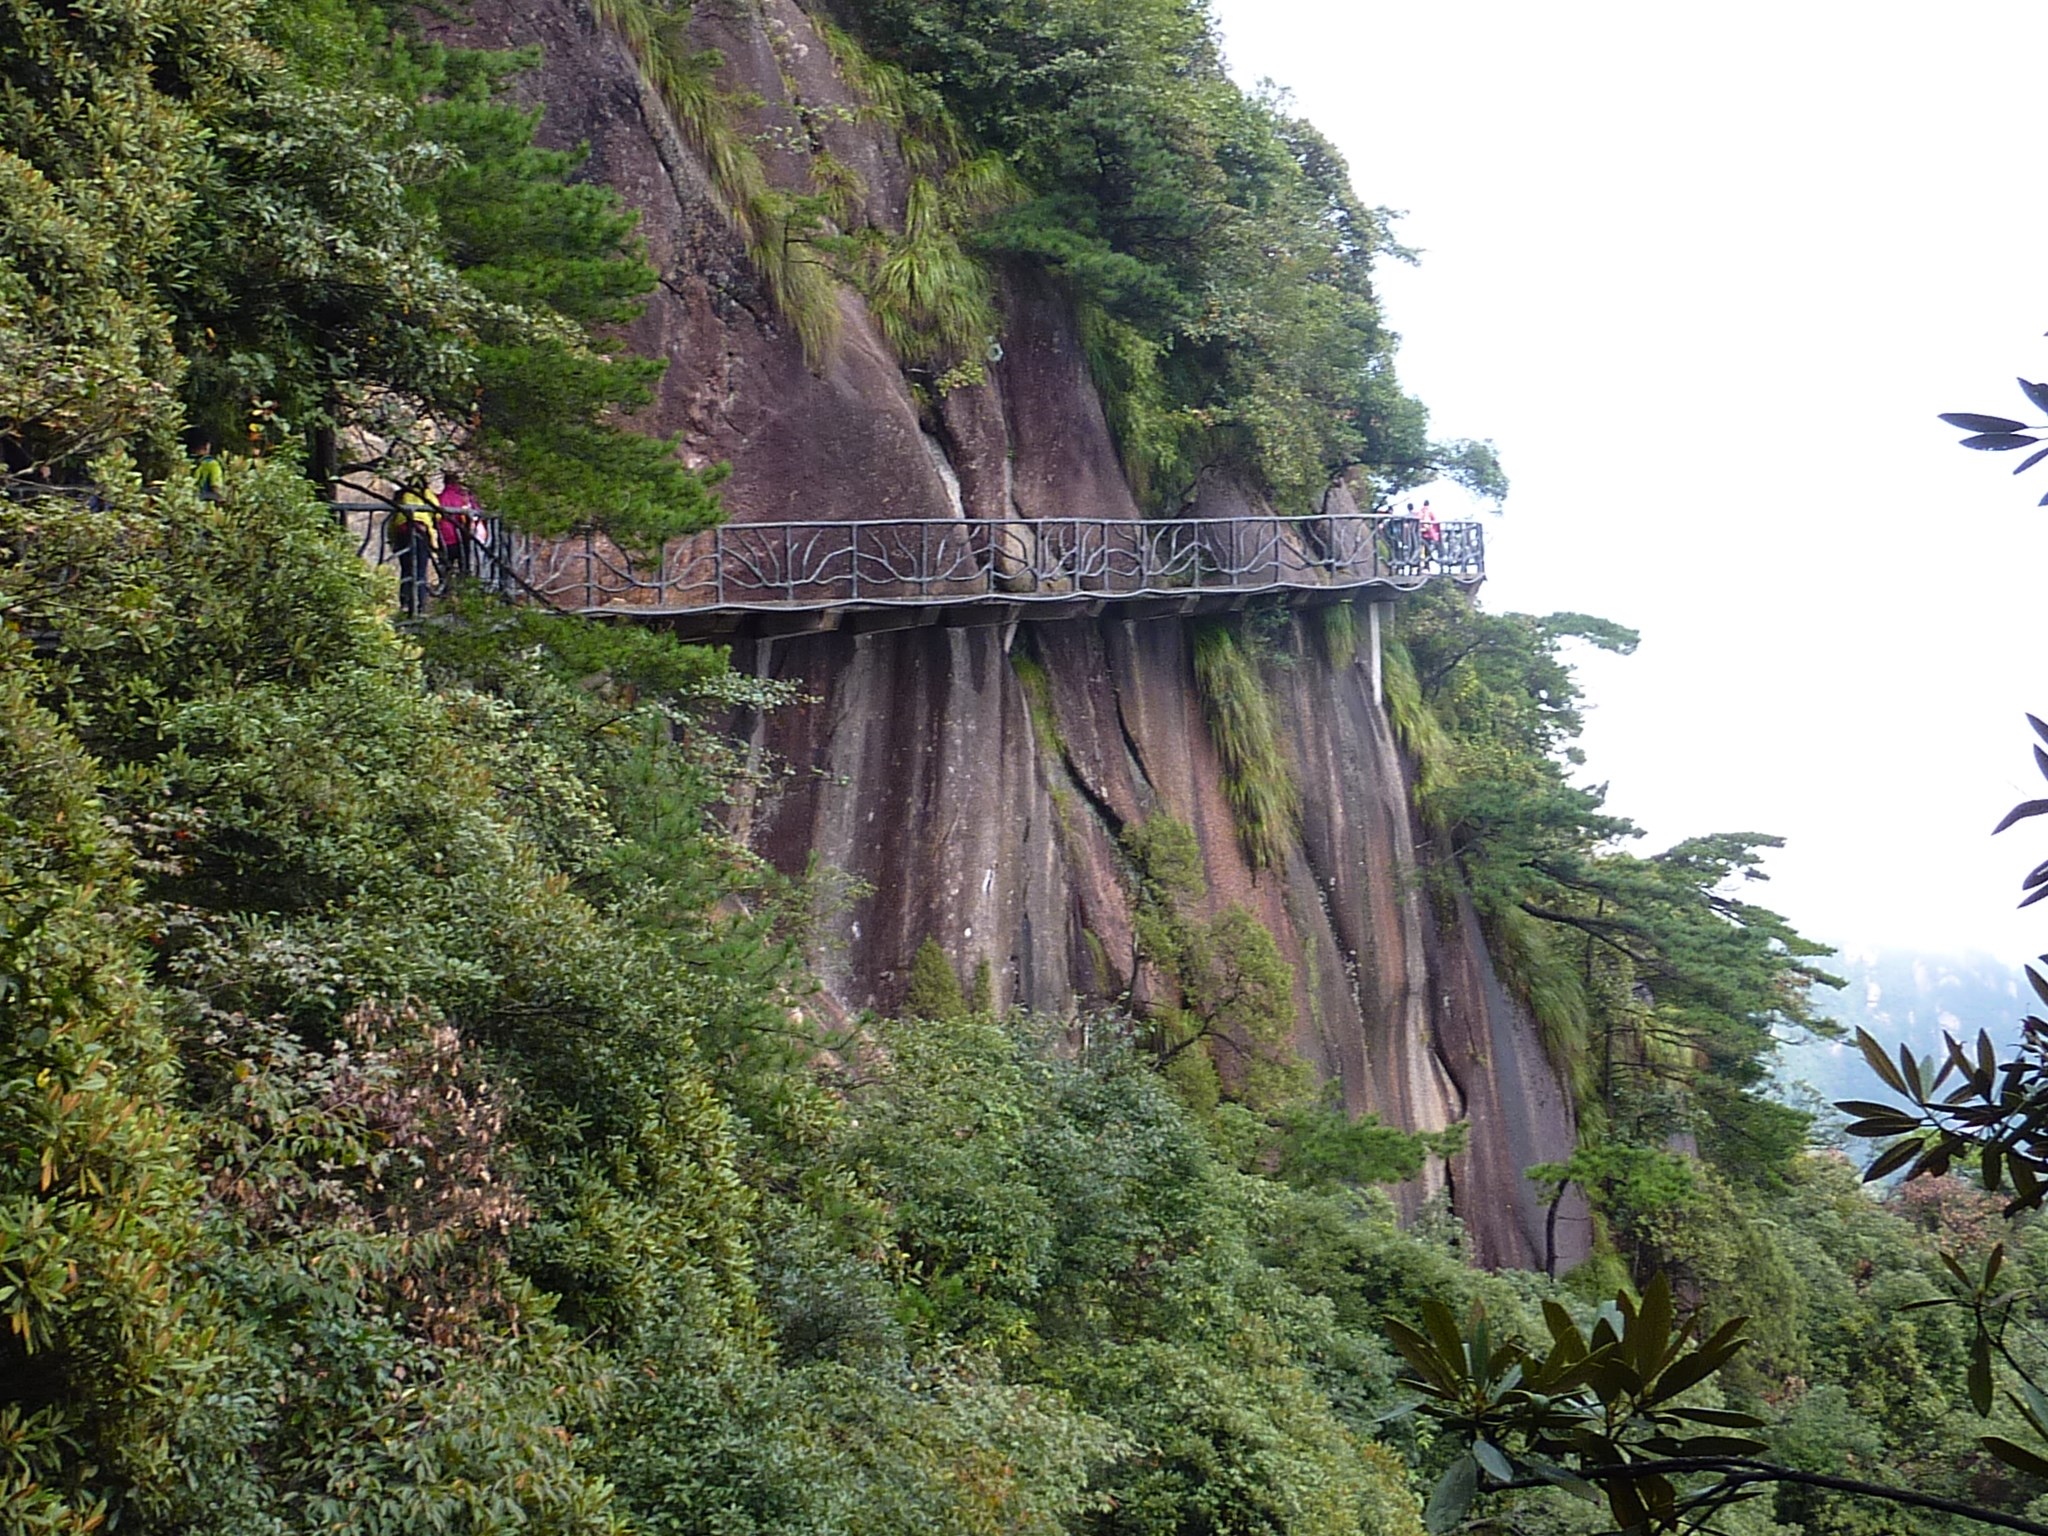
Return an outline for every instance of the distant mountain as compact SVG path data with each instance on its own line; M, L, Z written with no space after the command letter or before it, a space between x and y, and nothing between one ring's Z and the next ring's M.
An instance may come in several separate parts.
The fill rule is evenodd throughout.
M1980 952L1945 954L1902 950L1848 949L1822 966L1849 981L1845 989L1817 994L1818 1012L1842 1024L1851 1036L1840 1041L1804 1040L1782 1050L1780 1075L1787 1097L1806 1106L1811 1097L1825 1103L1844 1098L1889 1098L1853 1043L1853 1030L1861 1026L1892 1048L1904 1041L1916 1054L1941 1056L1944 1032L1973 1038L1981 1028L2002 1048L2017 1037L2019 1019L2036 1004L2020 967Z

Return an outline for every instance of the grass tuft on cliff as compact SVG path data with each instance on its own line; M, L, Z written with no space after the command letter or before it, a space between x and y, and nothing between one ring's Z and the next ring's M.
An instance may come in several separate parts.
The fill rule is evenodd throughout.
M724 213L746 244L751 261L771 301L799 339L807 361L816 366L828 356L839 334L835 284L811 244L819 207L770 183L760 155L737 120L742 98L720 86L717 77L726 60L716 49L692 49L686 34L691 7L662 0L591 0L594 14L626 42L687 141L705 162Z
M1198 627L1194 643L1194 670L1211 735L1224 767L1224 785L1245 851L1256 869L1280 867L1300 824L1300 794L1286 760L1274 704L1236 631L1219 622Z
M1346 601L1326 605L1320 609L1320 622L1326 656L1333 670L1341 671L1351 666L1357 658L1361 643L1359 610L1353 602Z
M1066 748L1053 698L1051 678L1042 662L1020 649L1012 649L1010 660L1023 691L1035 738L1040 751L1053 758L1064 758Z

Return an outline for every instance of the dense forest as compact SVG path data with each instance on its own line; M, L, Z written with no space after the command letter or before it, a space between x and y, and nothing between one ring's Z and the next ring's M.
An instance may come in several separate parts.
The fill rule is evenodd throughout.
M720 476L630 426L660 366L613 344L653 282L626 212L506 94L534 59L430 44L409 7L370 0L0 1L0 976L0 1529L25 1533L614 1532L877 1536L905 1532L1418 1534L1475 1520L1531 1535L1693 1525L1745 1536L1962 1530L1968 1516L1785 1479L1733 1487L1711 1466L1605 1481L1604 1462L1736 1455L2041 1521L2047 1469L1984 1442L2040 1443L2033 1239L1964 1142L1882 1195L1772 1088L1778 1044L1818 1030L1819 949L1749 897L1766 835L1707 834L1650 855L1579 777L1573 647L1635 644L1600 619L1490 613L1447 584L1405 599L1385 643L1387 703L1416 774L1432 901L1470 901L1576 1100L1578 1152L1530 1176L1590 1202L1596 1253L1568 1274L1475 1270L1447 1206L1393 1197L1456 1141L1344 1116L1290 1056L1284 963L1248 912L1206 915L1187 828L1164 816L1128 830L1122 855L1167 997L1077 1020L1006 1011L935 944L920 954L902 1017L823 1025L804 960L833 882L770 869L724 815L757 774L730 721L797 702L708 649L468 593L414 625L333 523L324 490L455 466L519 527L653 541L715 519ZM1032 263L1072 298L1127 469L1151 507L1172 507L1199 466L1232 463L1292 508L1344 477L1380 496L1443 475L1502 489L1485 445L1437 442L1395 376L1370 270L1399 247L1315 130L1228 82L1200 4L871 0L836 16L837 54L929 173L899 230L858 223L829 163L801 198L768 186L708 58L660 0L596 0L722 166L778 314L825 345L830 283L866 294L921 389L973 372L1000 263ZM1245 836L1296 813L1262 736L1257 667L1347 662L1362 624L1336 605L1314 647L1258 609L1199 634L1195 664L1246 707L1216 722L1240 777ZM223 498L194 497L187 449L226 448ZM2033 1169L2018 1131L2001 1151L2015 1181ZM1885 1076L1925 1100L1917 1063Z

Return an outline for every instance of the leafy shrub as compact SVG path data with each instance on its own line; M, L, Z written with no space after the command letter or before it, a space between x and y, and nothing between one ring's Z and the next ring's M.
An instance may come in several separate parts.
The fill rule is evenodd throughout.
M968 1011L966 999L950 958L934 938L927 936L920 944L912 959L903 1010L907 1017L935 1020L953 1020L963 1017Z

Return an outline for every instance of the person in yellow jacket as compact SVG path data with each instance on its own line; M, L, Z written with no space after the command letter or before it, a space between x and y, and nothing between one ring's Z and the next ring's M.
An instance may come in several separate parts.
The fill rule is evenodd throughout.
M219 502L225 500L225 480L222 465L214 453L211 440L198 441L192 472L192 480L197 498L203 502Z
M400 570L401 609L409 617L417 617L423 612L427 598L429 569L438 544L439 505L424 481L414 480L402 487L386 525L386 544L396 552Z

